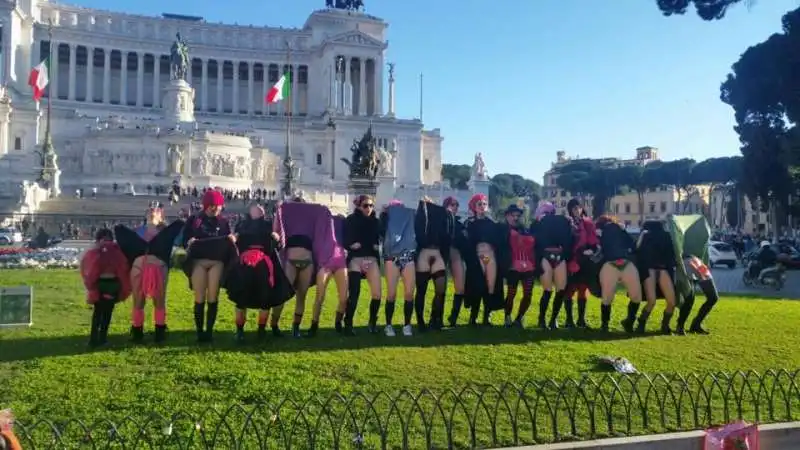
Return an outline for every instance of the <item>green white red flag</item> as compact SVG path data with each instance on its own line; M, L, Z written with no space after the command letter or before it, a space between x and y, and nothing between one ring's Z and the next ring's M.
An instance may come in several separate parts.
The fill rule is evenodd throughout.
M267 103L274 104L286 99L290 96L291 92L291 79L289 73L285 73L277 82L268 92L266 99Z
M38 101L42 98L45 89L48 85L50 81L49 76L49 58L47 58L35 66L32 70L29 76L28 84L30 85L33 91L33 97L34 101Z

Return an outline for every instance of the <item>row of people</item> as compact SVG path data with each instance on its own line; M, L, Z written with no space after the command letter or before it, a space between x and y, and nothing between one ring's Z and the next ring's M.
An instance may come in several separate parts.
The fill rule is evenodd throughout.
M396 334L394 318L398 287L402 281L402 335L412 336L414 320L419 331L455 326L462 308L468 308L470 325L489 324L491 312L504 310L506 327L522 327L527 310L531 306L534 281L538 279L544 289L539 302L538 327L557 330L562 308L566 314L564 326L585 328L588 290L601 297L601 330L609 330L611 307L619 282L628 290L629 302L622 326L628 332L643 331L660 291L667 303L660 331L670 333L670 321L676 304L674 287L675 257L668 233L657 223L648 223L638 246L618 223L606 215L595 223L585 216L578 200L569 201L569 216L556 215L552 203L541 203L531 228L521 226L522 210L513 205L505 211L505 222L496 222L489 216L487 196L476 194L469 202L470 217L463 221L457 214L460 204L450 197L440 206L425 199L412 209L395 200L377 212L373 197L358 196L353 213L346 217L332 215L326 206L296 200L281 203L271 219L258 204L250 208L249 216L233 229L222 213L224 198L218 191L210 190L203 195L201 212L166 226L161 209L150 208L146 224L134 230L121 226L98 232L97 245L82 259L81 270L93 309L91 344L105 344L114 305L133 294L132 339L143 340L145 300L153 299L156 342L166 339L166 286L174 241L188 249L183 269L194 295L194 318L199 342L211 341L217 317L219 293L223 287L236 306L236 339L243 340L248 309L258 309L258 336L266 336L268 324L275 335L282 334L278 324L286 301L295 298L292 334L299 338L310 287L317 286L308 335L316 335L329 281L335 281L337 297L335 330L351 336L364 279L370 293L368 331L377 333L381 303L384 307L383 330L388 337ZM452 276L454 291L450 312L445 323L447 272ZM431 283L434 289L430 316L425 320L426 299ZM706 311L694 321L689 331L701 332ZM682 334L691 306L678 317L678 332ZM515 318L512 314L519 286L523 292ZM646 304L636 324L644 289ZM573 316L573 297L577 294L577 321ZM383 295L382 271L386 277L387 293Z

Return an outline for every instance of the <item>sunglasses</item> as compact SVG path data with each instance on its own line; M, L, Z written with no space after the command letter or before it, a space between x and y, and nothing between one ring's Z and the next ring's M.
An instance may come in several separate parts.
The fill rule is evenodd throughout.
M368 203L367 204L363 204L360 206L364 209L369 209L374 208L374 204Z
M476 206L486 206L489 204L486 202L478 202L477 201Z

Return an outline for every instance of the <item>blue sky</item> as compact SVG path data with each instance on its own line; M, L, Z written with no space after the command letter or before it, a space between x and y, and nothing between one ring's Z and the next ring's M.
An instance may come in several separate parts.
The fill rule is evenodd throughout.
M388 59L396 63L397 113L408 118L419 116L419 73L424 73L424 120L428 128L440 127L445 137L443 160L450 163L471 163L475 152L483 152L489 173L514 172L540 182L558 150L583 157L632 156L636 147L648 145L660 148L662 159L689 157L698 159L739 153L731 109L719 100L719 85L742 52L780 29L780 16L799 5L798 0L763 0L733 9L722 22L702 22L694 13L665 19L651 0L499 0L495 2L471 0L364 0L367 11L390 22ZM104 0L65 0L83 6L152 15L168 12L202 16L211 22L300 27L312 10L324 7L324 0L239 0L228 2L204 0L130 0L111 2Z

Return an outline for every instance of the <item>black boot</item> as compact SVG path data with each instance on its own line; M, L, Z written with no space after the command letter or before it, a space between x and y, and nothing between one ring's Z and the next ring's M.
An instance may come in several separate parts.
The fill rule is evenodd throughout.
M626 319L620 322L626 332L630 333L634 333L634 326L636 319L636 315L640 306L640 303L635 303L631 301L628 305L628 313Z
M564 303L565 314L566 314L565 328L570 329L575 328L575 324L573 316L573 301L571 297L569 298L565 298Z
M213 342L213 332L217 317L218 313L218 304L216 301L207 303L206 327L205 334L204 342Z
M586 311L587 299L578 297L577 302L578 315L577 328L588 328L588 324L587 324L585 319L586 315Z
M540 300L540 304L538 320L538 327L542 329L547 329L547 324L545 316L548 309L549 305L550 298L552 294L552 291L544 291Z
M469 325L473 327L477 327L477 321L480 310L479 304L474 304L470 309Z
M685 335L685 325L692 310L695 302L695 296L693 292L686 297L680 307L676 327L675 334L681 335Z
M257 330L257 338L260 342L261 341L265 340L267 336L266 328L266 324L259 324Z
M348 336L355 336L354 325L354 317L355 313L358 303L358 299L357 297L348 301L347 309L344 318L344 327L342 331L343 335Z
M315 337L317 334L319 326L319 323L316 321L312 321L312 322L307 334L310 337Z
M605 332L609 332L609 324L611 316L611 312L612 308L611 305L601 304L601 331Z
M237 328L235 334L235 338L234 338L237 343L244 343L245 339L245 335L244 326L237 326Z
M162 343L166 340L166 336L167 326L165 325L156 325L155 328L155 334L154 341L157 343Z
M672 334L672 330L670 328L670 322L673 315L673 312L667 312L665 311L663 315L661 326L661 333L666 335L670 335Z
M197 342L205 342L204 324L205 320L205 303L194 303L194 319L196 328L197 338Z
M414 309L417 323L417 327L419 331L423 332L427 330L427 326L424 319L425 301L425 297L427 293L427 289L431 275L429 272L416 272L416 288L414 304Z
M689 331L692 333L708 335L708 331L704 330L702 327L702 323L713 308L716 303L719 299L715 291L712 297L707 297L707 299L704 303L699 309L697 315L694 320L693 320Z
M636 330L637 333L641 334L645 334L646 330L646 325L650 315L652 311L645 309L641 313L638 320L638 324Z
M487 294L487 297L484 298L483 305L483 312L482 325L488 327L492 326L490 318L491 314L491 311L488 306L490 301L488 296L493 294Z
M452 309L450 314L448 318L448 323L450 327L455 327L457 323L460 312L463 302L463 294L454 294L453 299Z
M302 337L302 334L300 328L301 323L293 323L292 326L292 335L294 338L298 338L298 339Z
M564 295L565 293L562 289L556 292L553 303L553 308L551 314L551 318L549 323L548 328L552 330L557 330L559 327L558 320L558 316L563 305L564 301Z
M443 320L444 300L444 294L435 293L432 305L430 320L430 327L432 330L441 331L444 326Z
M337 333L341 333L343 328L342 324L343 316L344 318L344 313L337 311L335 315L335 321L334 326L335 330Z
M344 327L343 331L344 335L353 336L355 333L353 328L354 318L357 308L360 294L361 282L363 275L360 271L350 271L348 274L348 300L344 317Z
M93 309L90 327L90 332L89 347L96 347L100 345L100 332L102 320L103 312L100 301L93 306Z
M144 337L143 327L138 327L132 326L131 329L131 341L135 343L140 343L143 341Z
M279 338L283 336L282 332L278 324L277 323L271 325L271 330L273 337Z

